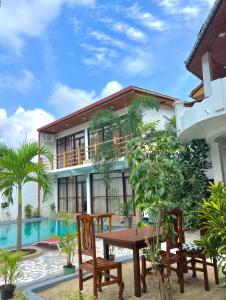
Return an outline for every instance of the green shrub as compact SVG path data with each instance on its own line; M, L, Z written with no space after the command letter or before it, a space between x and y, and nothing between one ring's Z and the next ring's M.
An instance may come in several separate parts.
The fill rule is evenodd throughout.
M27 204L24 208L25 216L27 218L31 218L32 217L32 213L33 207L31 204Z

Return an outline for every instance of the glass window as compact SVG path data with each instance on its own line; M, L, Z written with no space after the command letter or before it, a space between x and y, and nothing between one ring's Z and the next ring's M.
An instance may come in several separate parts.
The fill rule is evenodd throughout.
M75 213L77 211L76 208L76 177L69 177L68 180L68 212Z
M108 212L110 212L119 215L120 213L120 205L123 203L124 199L123 190L123 186L122 173L120 172L115 172L111 174L111 179L110 186L108 192Z
M104 183L102 179L100 174L93 174L92 177L92 195L93 213L98 213L107 212L106 197L106 188Z
M59 211L67 211L67 182L66 178L62 178L58 179L58 199L59 207Z

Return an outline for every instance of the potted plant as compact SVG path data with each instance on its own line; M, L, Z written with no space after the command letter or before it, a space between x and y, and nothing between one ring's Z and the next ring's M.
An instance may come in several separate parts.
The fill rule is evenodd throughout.
M1 296L1 300L6 300L12 298L14 293L15 287L15 283L16 279L20 276L19 265L23 254L20 252L15 251L15 252L10 251L6 250L0 250L0 277L3 281L4 283L0 288Z
M64 236L55 235L54 238L58 239L58 243L60 248L66 255L66 265L63 266L64 274L65 275L67 275L75 272L76 268L73 264L73 259L75 254L77 250L77 233L73 232L72 231L72 227L74 223L73 216L69 213L64 212L60 212L57 216L61 219L64 224L65 229Z
M50 212L50 216L51 218L55 218L56 216L56 206L54 202L49 205Z
M31 218L32 217L32 213L33 207L31 204L27 204L24 209L25 214L25 218Z
M133 198L128 199L125 203L124 201L121 205L121 212L124 217L124 224L126 224L128 228L131 228L132 226L133 217L130 213L130 212L133 207Z
M33 211L33 218L39 218L40 216L40 209L39 208L35 208Z

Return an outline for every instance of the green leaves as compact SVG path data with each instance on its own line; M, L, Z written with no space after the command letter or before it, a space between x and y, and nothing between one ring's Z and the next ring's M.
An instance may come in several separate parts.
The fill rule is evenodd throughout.
M1 249L0 250L0 276L4 282L5 285L10 284L14 284L17 279L20 275L19 268L19 264L23 255L21 252L15 251L15 252L7 250Z

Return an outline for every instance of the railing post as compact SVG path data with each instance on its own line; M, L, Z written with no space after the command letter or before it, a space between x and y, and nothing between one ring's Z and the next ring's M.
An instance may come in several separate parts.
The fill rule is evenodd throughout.
M64 152L63 157L63 166L66 167L66 152Z
M78 155L78 165L82 164L81 163L81 152L80 148L77 149Z

